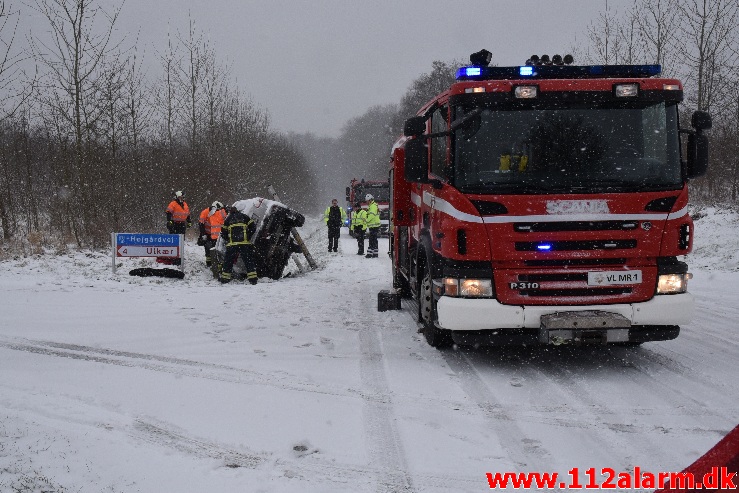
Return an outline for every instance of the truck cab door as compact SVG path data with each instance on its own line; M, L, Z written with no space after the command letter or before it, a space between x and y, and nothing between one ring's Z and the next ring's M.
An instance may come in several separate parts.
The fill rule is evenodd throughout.
M447 179L446 172L448 162L450 137L446 135L430 139L429 145L430 149L430 177L437 182L445 183ZM433 250L441 251L441 240L438 235L442 233L442 222L444 216L437 207L437 201L444 198L439 196L443 191L443 186L426 185L425 187L430 197L429 207L430 219L429 231L431 235L431 243ZM431 114L431 127L430 132L434 134L443 133L448 130L449 106L445 101Z

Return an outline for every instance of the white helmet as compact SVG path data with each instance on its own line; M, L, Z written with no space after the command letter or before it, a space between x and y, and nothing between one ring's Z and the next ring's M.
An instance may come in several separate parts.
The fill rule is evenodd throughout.
M373 195L368 193L367 195L366 193L365 200L368 201L372 200L374 199Z
M174 195L176 199L177 198L181 198L184 195L182 191L176 191Z
M222 203L218 201L214 201L211 207L217 210L217 209L221 209L224 207Z

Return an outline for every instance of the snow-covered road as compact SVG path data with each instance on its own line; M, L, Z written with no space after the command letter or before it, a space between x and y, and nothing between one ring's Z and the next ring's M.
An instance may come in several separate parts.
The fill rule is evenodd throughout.
M440 352L426 345L409 311L377 312L377 292L391 286L390 261L385 255L373 260L355 255L356 243L343 231L339 253L326 254L322 229L307 240L321 268L315 271L253 286L237 282L221 286L204 267L199 249L183 280L129 277L125 272L148 261L130 260L113 276L106 254L47 255L4 261L0 270L0 490L75 492L453 492L489 491L486 472L557 472L569 482L568 471L593 467L625 471L678 471L690 464L739 423L738 319L739 271L697 269L690 289L698 300L697 318L673 341L645 344L639 348L461 348ZM388 251L385 238L379 251Z

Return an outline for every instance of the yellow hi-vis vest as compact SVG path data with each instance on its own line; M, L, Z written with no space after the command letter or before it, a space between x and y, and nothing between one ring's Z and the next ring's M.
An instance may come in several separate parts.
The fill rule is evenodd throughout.
M366 227L369 228L379 228L381 224L379 213L379 207L375 201L371 201L368 206L367 212Z
M352 214L351 225L352 231L356 226L360 226L363 230L367 229L366 221L367 217L367 211L361 208L351 212Z

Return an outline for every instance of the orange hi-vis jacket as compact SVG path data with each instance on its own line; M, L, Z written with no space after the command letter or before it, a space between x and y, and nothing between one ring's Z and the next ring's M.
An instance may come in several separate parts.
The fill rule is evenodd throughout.
M181 205L177 200L173 200L168 206L166 210L167 213L171 214L173 222L178 223L182 223L186 222L190 214L189 206L183 201Z
M217 240L220 235L222 226L227 215L224 209L215 210L211 215L210 208L206 208L200 213L199 222L203 225L206 236L207 234L212 240Z

